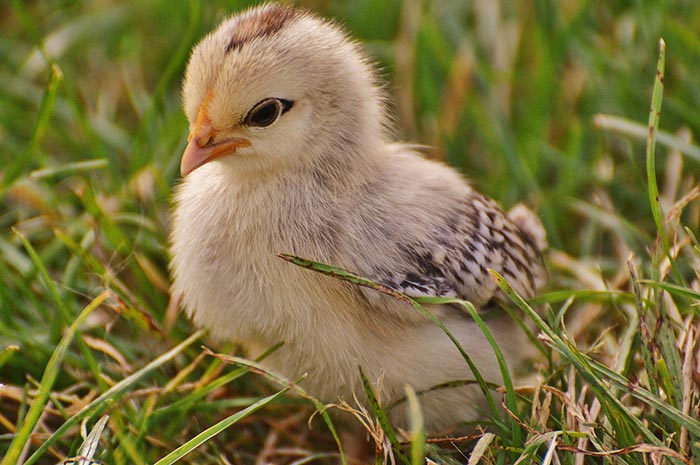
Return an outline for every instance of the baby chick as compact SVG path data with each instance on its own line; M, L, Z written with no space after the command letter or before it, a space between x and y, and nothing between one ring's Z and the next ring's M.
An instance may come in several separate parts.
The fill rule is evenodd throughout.
M277 253L288 253L340 267L412 296L446 296L466 299L487 313L489 327L512 364L523 353L523 336L496 305L505 299L486 270L492 268L504 275L521 295L531 298L544 283L546 276L540 253L547 243L539 220L523 206L505 214L494 201L475 191L453 168L422 158L410 146L391 142L385 100L370 60L339 26L300 9L267 3L229 18L195 47L187 68L183 88L184 107L191 129L181 163L183 179L176 192L171 237L173 292L181 295L184 307L196 325L206 327L216 339L242 342L252 357L283 340L284 346L263 362L292 379L308 373L302 387L326 402L363 396L358 367L373 381L383 378L381 393L385 406L405 396L405 384L419 391L453 380L474 379L464 360L442 330L404 302L290 264L277 257ZM437 390L420 397L427 430L436 434L478 416L484 395L474 386ZM432 310L457 337L488 381L501 382L493 351L471 318L456 307L434 306ZM406 424L404 405L389 411L398 427Z

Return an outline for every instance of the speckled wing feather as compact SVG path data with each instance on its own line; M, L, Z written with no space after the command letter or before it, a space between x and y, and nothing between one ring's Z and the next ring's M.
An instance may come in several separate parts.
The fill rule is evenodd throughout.
M531 297L546 283L546 271L540 254L546 246L544 230L535 215L523 206L518 206L512 210L512 214L507 214L492 200L474 191L457 212L442 225L435 230L429 242L403 245L402 252L410 257L415 269L398 271L383 280L383 284L411 296L457 297L471 301L478 309L495 298L499 300L504 298L488 273L488 268L500 272L523 297Z

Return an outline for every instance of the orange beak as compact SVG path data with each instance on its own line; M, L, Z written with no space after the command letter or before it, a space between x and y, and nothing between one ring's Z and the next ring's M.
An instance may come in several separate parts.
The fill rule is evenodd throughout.
M231 138L218 142L214 142L218 132L212 125L207 114L207 108L212 95L210 92L205 98L200 109L195 125L188 137L188 143L182 156L180 168L183 177L205 164L220 157L234 153L238 147L246 147L250 145L250 141L243 138Z

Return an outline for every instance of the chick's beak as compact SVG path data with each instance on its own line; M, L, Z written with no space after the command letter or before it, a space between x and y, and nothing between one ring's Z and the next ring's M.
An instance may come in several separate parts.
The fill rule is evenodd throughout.
M188 136L188 143L182 156L180 168L183 177L205 164L220 157L234 153L238 147L246 147L250 145L249 139L234 137L215 142L218 131L213 127L206 113L208 102L208 98L200 110L195 126Z
M213 160L233 153L239 147L245 147L250 145L250 141L243 138L231 138L218 142L214 142L214 136L210 133L204 135L200 135L196 132L192 132L188 138L188 143L182 156L180 168L182 176L185 176L201 166Z

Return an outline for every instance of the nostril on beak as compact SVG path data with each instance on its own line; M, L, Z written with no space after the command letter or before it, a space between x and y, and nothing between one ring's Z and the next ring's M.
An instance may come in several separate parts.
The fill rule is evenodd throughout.
M207 146L211 141L213 139L213 135L211 134L206 134L206 135L198 137L197 140L197 145L202 148Z

